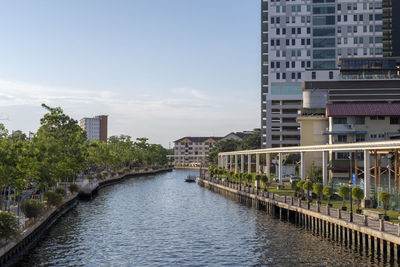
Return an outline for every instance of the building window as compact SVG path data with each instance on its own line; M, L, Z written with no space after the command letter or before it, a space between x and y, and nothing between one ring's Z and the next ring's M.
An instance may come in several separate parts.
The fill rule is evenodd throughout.
M339 118L333 118L333 124L347 124L347 118L343 118L337 117Z
M383 116L370 116L370 120L385 120L385 117Z
M358 125L364 125L365 123L365 117L355 117L355 124Z
M316 72L312 72L312 79L315 80L316 78Z
M336 152L336 159L339 160L348 160L349 158L349 153L347 152Z
M331 70L329 73L329 79L333 79L333 72Z
M364 142L365 140L365 135L363 135L357 134L356 137L356 142Z
M337 141L340 142L347 142L347 135L338 135L337 137Z
M377 138L377 134L370 134L370 138L374 139Z
M390 124L400 124L400 117L392 117L394 116L390 117Z

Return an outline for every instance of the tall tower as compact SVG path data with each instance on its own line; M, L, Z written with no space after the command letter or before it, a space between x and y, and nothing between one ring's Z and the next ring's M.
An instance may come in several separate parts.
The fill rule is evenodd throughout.
M294 146L300 144L300 136L299 125L296 120L301 107L302 95L302 85L305 79L305 70L321 70L332 71L328 78L333 79L333 70L337 68L339 57L382 57L383 51L383 25L382 0L261 0L262 61L261 109L262 147Z

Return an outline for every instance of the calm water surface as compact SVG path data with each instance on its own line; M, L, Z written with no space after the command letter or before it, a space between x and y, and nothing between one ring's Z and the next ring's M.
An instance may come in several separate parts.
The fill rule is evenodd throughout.
M182 182L186 176L198 172L182 171L175 171L159 175L133 178L112 186L102 189L94 200L80 203L77 207L59 220L46 234L35 249L22 259L19 266L371 266L388 264L318 236L287 222L282 222L267 215L262 211L255 210L226 197L211 192L193 183Z

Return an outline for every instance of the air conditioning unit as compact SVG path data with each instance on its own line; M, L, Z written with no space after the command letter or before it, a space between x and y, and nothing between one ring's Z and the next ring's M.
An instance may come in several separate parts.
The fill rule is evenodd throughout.
M348 124L345 126L349 129L354 129L354 125L352 124Z

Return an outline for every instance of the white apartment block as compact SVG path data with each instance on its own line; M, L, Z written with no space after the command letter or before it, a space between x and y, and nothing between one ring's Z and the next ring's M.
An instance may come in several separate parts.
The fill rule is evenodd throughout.
M261 18L262 38L262 72L261 109L262 147L269 147L300 145L300 132L299 125L296 121L302 104L302 85L306 78L305 73L306 69L323 70L332 75L332 79L336 79L339 57L382 57L383 52L383 25L382 0L262 0L262 14Z

